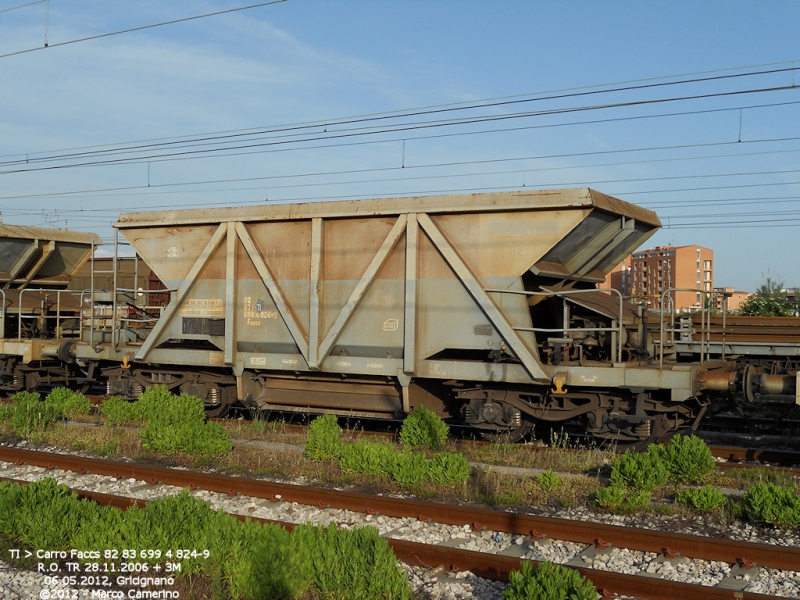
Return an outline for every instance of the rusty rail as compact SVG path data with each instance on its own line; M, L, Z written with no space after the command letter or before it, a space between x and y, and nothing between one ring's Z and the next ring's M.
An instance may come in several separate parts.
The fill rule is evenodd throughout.
M795 472L800 476L800 466L793 467L800 464L800 451L722 446L709 446L713 456L730 461L723 463L715 463L720 470L728 470L736 468L781 468L786 471ZM345 430L342 435L349 440L363 437L384 439L393 442L398 442L399 438L398 434L384 431L371 431L361 430L355 431ZM456 446L481 446L496 445L496 443L479 440L463 439L455 439ZM284 424L285 430L291 433L306 433L308 429L306 425L290 424ZM546 452L551 449L546 446L528 448L531 453ZM739 461L765 462L774 464L768 465L744 463ZM580 452L580 449L561 449L560 452ZM212 419L213 421L223 423L229 420L224 418Z
M460 526L465 525L521 535L545 536L555 539L587 544L609 543L615 546L640 551L671 554L678 553L687 557L733 563L752 562L765 567L796 570L800 564L800 548L769 545L639 529L476 508L472 506L459 506L286 484L280 484L267 481L144 466L114 461L50 454L0 447L0 460L17 463L125 478L133 478L154 484L158 483L197 488L232 495L242 495L270 499L280 495L283 501L363 512L377 512L386 516L413 518Z

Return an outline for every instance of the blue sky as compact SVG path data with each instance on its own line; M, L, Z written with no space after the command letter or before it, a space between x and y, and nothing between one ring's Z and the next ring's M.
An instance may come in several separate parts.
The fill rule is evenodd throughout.
M769 276L800 287L797 253L800 218L800 89L800 61L796 31L800 16L800 2L722 2L324 1L300 0L62 46L52 44L250 4L223 0L186 2L50 0L47 49L0 58L0 209L5 222L95 231L112 240L111 224L120 212L143 209L482 190L587 186L657 210L665 226L649 244L700 244L715 250L715 285L752 291ZM44 45L46 2L0 13L0 55ZM343 125L334 123L343 117L412 112L415 108L441 105L464 110ZM238 148L205 145L200 134L237 131ZM276 126L315 122L319 127L275 133ZM139 139L150 145L137 155L122 147ZM483 119L478 123L419 123L451 118ZM0 0L0 11L25 4L30 0ZM526 101L496 105L498 98ZM156 138L171 146L152 147Z

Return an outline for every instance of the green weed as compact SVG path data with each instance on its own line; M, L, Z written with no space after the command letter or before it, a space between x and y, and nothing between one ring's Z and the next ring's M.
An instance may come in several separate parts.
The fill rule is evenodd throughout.
M558 486L561 482L561 477L557 474L552 471L552 469L548 469L547 471L537 476L537 481L544 491L548 491Z
M100 412L105 418L106 425L110 426L130 424L137 420L133 403L116 396L114 396L104 401L100 407Z
M568 568L545 561L534 567L531 562L524 561L520 571L513 571L509 576L510 586L503 594L503 600L596 600L597 594L595 586L576 571Z
M464 483L469 479L472 470L464 456L458 453L446 452L435 454L428 466L428 479L438 485L448 485Z
M318 417L313 420L310 425L307 441L304 448L305 455L312 460L319 461L325 461L339 458L342 454L344 445L340 438L342 430L335 415L326 414Z
M654 445L649 448L649 452L658 455L663 461L669 470L671 478L678 482L700 483L706 480L715 467L713 455L704 441L699 437L692 435L687 436L677 435L666 445Z
M669 471L663 460L655 453L650 452L642 454L634 453L629 451L612 462L611 482L612 486L624 487L636 491L651 491L665 483L669 477Z
M89 414L91 407L91 401L82 394L64 387L52 389L44 401L50 404L65 418L72 419Z
M707 485L701 488L688 489L678 493L675 500L680 504L698 512L709 512L725 505L727 499L723 493L717 488L711 485Z
M181 577L201 575L209 579L210 598L239 600L277 598L292 600L315 598L367 600L410 600L411 594L407 579L388 543L372 528L341 529L333 524L327 527L300 525L290 533L275 525L240 520L212 508L186 492L150 502L143 508L133 507L124 512L79 499L65 487L49 479L27 485L0 481L0 533L29 547L63 551L73 548L145 548L160 551L164 560L181 563ZM174 552L179 549L208 550L208 556L178 558Z
M61 414L56 407L51 404L41 401L38 393L24 392L18 392L12 398L14 405L14 413L11 418L11 422L17 434L22 437L40 436L48 426L61 418Z
M429 468L429 462L423 455L404 452L397 452L392 471L392 475L397 482L402 486L407 487L416 487L428 478Z
M172 423L155 419L150 421L140 430L140 435L144 448L166 454L181 452L197 455L217 456L229 453L233 448L232 440L219 423L198 421L191 421Z
M595 502L600 507L613 512L617 512L625 514L638 511L649 505L651 498L651 492L646 490L631 490L619 485L612 485L597 490Z
M386 476L392 473L395 464L397 452L392 445L362 441L358 441L344 446L339 464L342 471L362 473L379 476Z
M800 497L795 492L793 487L787 486L780 486L768 483L756 483L748 489L742 498L742 504L745 514L749 520L759 523L767 523L782 529L788 529L800 527Z
M436 452L445 446L450 428L436 414L421 405L404 420L400 433L400 443L407 448L427 448Z

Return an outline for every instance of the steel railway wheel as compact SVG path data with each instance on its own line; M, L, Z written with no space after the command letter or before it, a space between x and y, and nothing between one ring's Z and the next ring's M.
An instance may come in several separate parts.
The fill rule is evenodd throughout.
M226 416L237 399L236 386L221 386L216 388L212 388L207 398L204 403L204 407L205 413L208 418L220 418Z
M514 443L522 441L531 431L533 427L533 423L529 421L523 420L522 424L512 429L504 430L480 430L480 434L483 440L496 443Z

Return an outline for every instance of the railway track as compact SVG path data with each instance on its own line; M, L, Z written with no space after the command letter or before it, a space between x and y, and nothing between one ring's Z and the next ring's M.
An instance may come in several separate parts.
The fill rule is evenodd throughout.
M752 448L724 445L716 445L708 444L713 456L727 462L718 462L716 466L722 470L755 468L776 466L800 473L800 451L771 448ZM345 429L343 434L346 438L373 437L385 439L394 442L400 441L396 430L400 422L388 424L397 426L394 431L386 429L387 422L378 422L380 430L367 430L363 429L353 430ZM493 442L471 439L464 435L459 435L456 442L460 446L483 446L496 444ZM293 423L282 423L281 427L283 431L289 433L306 434L309 426ZM87 396L95 406L99 406L105 398L100 396ZM231 418L213 418L209 420L221 423L229 423ZM531 452L547 451L547 445L541 447L531 446ZM471 432L468 428L463 428Z
M727 577L715 588L659 579L657 584L647 577L589 569L582 565L591 564L605 553L621 549L659 554L657 561L696 559L707 561L719 561L736 565L731 572L757 575L759 567L793 570L800 566L800 548L723 540L699 536L633 529L618 526L553 519L461 506L443 505L420 501L322 489L110 461L5 448L0 448L0 460L11 463L108 476L117 479L134 479L148 483L200 489L236 497L258 498L270 504L298 503L324 511L348 511L424 524L440 523L468 529L472 532L494 532L498 535L523 537L526 541L521 546L546 540L566 540L586 547L568 564L577 568L610 597L615 593L644 598L765 598L770 596L742 591L742 580ZM426 544L400 539L389 539L399 558L409 563L427 566L441 565L450 570L468 570L487 578L505 580L511 570L518 569L523 549L512 545L498 555L433 544ZM131 499L108 498L94 493L93 499L117 505L130 505Z
M727 462L717 462L716 466L721 470L763 468L779 467L800 476L800 451L791 450L708 445L712 455ZM343 430L344 439L356 439L366 437L372 437L387 440L393 442L399 442L398 434L390 431L372 431L361 429L357 430ZM472 440L461 437L456 440L456 445L460 447L481 446L491 446L497 443L478 440ZM303 434L307 433L308 427L304 425L294 424L282 424L282 428L286 433ZM545 452L549 450L550 446L530 446L530 452ZM223 424L227 419L212 419ZM579 452L579 449L567 449L567 451Z

